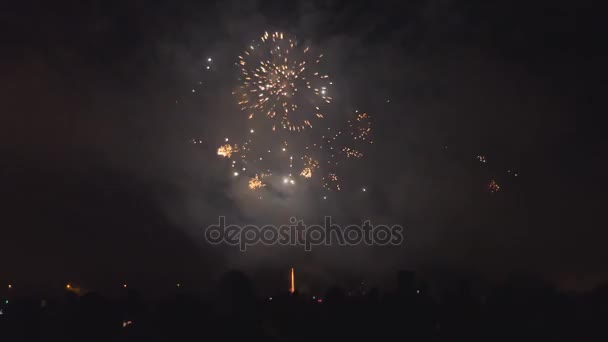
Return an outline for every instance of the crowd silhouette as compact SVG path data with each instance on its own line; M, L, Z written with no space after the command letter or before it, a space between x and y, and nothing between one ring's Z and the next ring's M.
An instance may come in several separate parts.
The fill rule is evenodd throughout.
M336 286L329 287L324 296L318 297L296 292L287 292L264 298L257 297L251 279L240 271L230 271L222 276L214 293L204 298L179 291L163 300L145 302L135 290L129 289L122 299L109 299L92 292L80 295L70 291L55 299L44 299L29 297L14 298L0 307L0 341L162 341L205 340L250 341L360 340L375 341L393 340L412 341L608 341L608 287L604 286L585 293L571 293L561 292L544 283L530 279L516 279L504 282L481 294L474 291L469 283L463 282L453 286L437 295L429 293L427 285L417 280L413 272L401 271L397 277L397 287L389 291L381 291L376 288L352 291Z

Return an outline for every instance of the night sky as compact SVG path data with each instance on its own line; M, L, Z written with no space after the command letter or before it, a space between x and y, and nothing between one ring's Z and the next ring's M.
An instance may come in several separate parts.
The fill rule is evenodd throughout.
M608 279L605 214L606 137L600 117L604 114L605 25L596 24L601 16L583 1L320 1L246 1L193 1L60 1L0 6L2 40L0 96L0 188L2 192L0 226L0 282L22 283L24 288L62 287L68 280L88 288L110 288L127 281L143 288L179 282L199 287L227 269L240 267L266 287L281 287L279 274L294 264L311 287L359 277L382 283L398 269L414 269L427 275L472 274L493 279L522 271L537 274L565 288L586 289ZM270 193L261 201L255 201L244 183L232 178L229 163L217 157L216 150L226 136L236 136L247 126L231 92L238 86L237 57L253 38L276 30L294 35L325 54L325 65L335 83L337 113L363 110L373 115L375 143L366 157L344 177L352 186L324 201L310 188L282 196ZM208 246L202 232L222 214L232 223L282 224L292 215L317 223L327 214L342 223L366 220L406 226L405 243L398 247L320 247L309 254L298 248L256 246L245 253L228 246ZM501 190L490 194L487 183L495 179Z

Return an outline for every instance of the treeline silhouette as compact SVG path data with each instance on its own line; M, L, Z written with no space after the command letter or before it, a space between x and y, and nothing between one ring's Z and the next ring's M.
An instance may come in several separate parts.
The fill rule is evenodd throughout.
M52 299L23 297L11 299L9 303L3 301L0 307L0 341L183 341L187 340L212 341L299 341L322 340L345 341L380 341L391 340L414 341L608 341L608 286L603 286L586 293L565 293L541 282L526 280L504 282L479 296L467 282L460 283L437 295L431 295L425 284L417 280L412 272L402 271L397 274L397 288L383 293L374 288L349 291L337 286L330 287L322 297L293 293L281 293L271 297L257 298L252 281L241 271L230 271L221 278L213 295L204 298L179 291L163 300L144 302L135 290L128 290L126 296L115 301L93 293L78 295L67 290L63 297Z

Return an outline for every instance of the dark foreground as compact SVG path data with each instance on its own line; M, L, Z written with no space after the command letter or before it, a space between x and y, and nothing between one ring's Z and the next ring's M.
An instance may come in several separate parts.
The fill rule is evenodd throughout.
M231 272L223 278L216 293L204 299L181 292L169 295L164 300L142 301L133 290L122 299L110 300L93 293L78 295L71 291L55 299L27 298L11 298L10 303L2 302L0 320L0 341L209 341L228 340L251 341L308 341L321 340L344 341L360 340L377 341L608 341L608 288L604 287L585 294L564 294L547 287L529 284L512 284L499 286L482 295L475 294L466 286L456 286L451 290L431 296L423 285L401 280L396 290L382 293L375 289L347 291L337 287L331 288L320 298L305 294L281 294L272 297L256 298L249 280L239 272Z

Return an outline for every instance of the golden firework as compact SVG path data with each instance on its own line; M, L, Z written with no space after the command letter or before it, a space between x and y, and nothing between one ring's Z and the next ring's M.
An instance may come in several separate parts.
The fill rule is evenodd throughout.
M314 170L319 168L319 164L317 161L310 157L306 155L302 157L304 167L303 168L300 174L302 177L307 178L311 178Z
M323 55L315 56L311 54L309 47L300 47L297 40L279 32L270 34L266 31L259 41L250 46L239 58L239 64L241 68L241 86L239 87L237 101L241 109L247 112L250 120L256 117L256 113L276 121L273 125L273 132L278 126L290 131L298 132L313 127L312 120L323 118L320 106L331 103L332 99L329 95L329 76L320 72L317 66L320 62Z
M254 177L249 180L249 184L248 185L251 190L253 190L261 188L266 186L266 184L264 184L259 176L259 175L256 174Z
M342 152L344 152L346 154L347 158L361 158L363 155L364 154L359 151L348 147L344 147L342 150Z
M217 155L224 157L229 158L231 157L233 153L239 152L237 145L234 145L226 144L221 146L220 146L217 151Z

